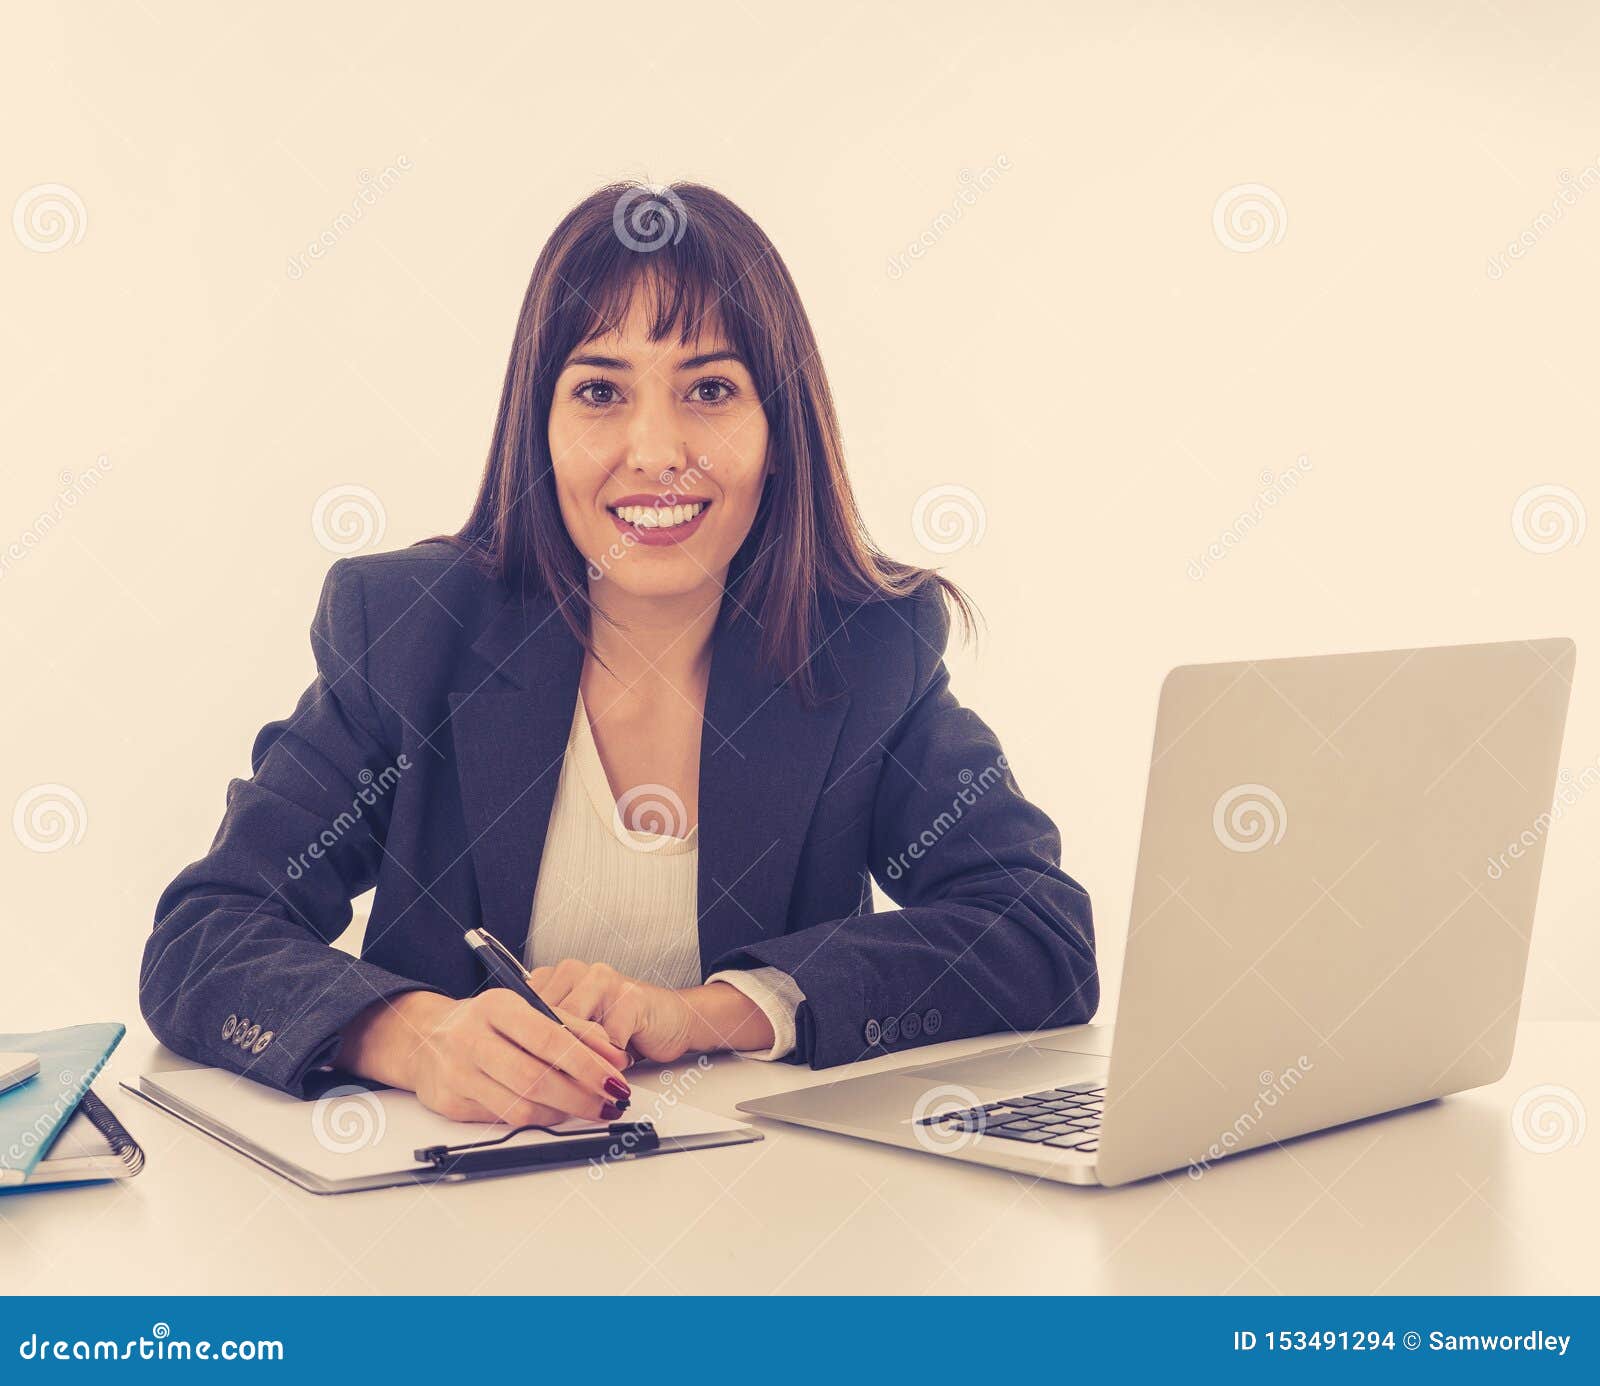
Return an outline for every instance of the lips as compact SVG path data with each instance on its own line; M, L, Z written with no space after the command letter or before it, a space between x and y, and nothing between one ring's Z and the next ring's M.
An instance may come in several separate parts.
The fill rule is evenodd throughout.
M622 497L608 504L606 508L618 530L642 544L655 545L681 543L698 530L712 504L710 498L695 496L637 494Z

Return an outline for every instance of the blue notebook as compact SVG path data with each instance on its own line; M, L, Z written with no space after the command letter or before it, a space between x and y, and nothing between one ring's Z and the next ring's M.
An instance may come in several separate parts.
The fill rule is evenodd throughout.
M114 1022L81 1025L37 1033L0 1034L0 1051L30 1052L39 1055L39 1074L0 1095L0 1188L22 1184L79 1105L91 1083L125 1034L125 1025Z

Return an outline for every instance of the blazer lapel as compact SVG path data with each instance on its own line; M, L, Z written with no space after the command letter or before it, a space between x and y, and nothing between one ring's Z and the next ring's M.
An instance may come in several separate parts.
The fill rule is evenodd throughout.
M520 958L527 942L538 867L575 709L583 652L550 602L525 605L511 598L472 647L495 671L475 674L449 697L459 784L484 925Z
M817 709L807 710L791 686L771 676L759 663L757 627L743 615L720 624L711 664L700 757L698 903L702 975L709 975L718 959L741 946L783 934L804 832L814 812L851 699L841 691Z

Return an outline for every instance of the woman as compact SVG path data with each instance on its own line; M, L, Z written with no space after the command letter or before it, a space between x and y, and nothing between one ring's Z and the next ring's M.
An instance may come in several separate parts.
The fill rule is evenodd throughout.
M326 1065L409 1090L452 1118L540 1124L567 1115L613 1120L628 1094L627 1064L719 1049L830 1066L947 1038L1084 1022L1099 998L1088 897L1060 868L1057 831L1020 793L992 731L951 696L943 658L952 600L971 623L964 597L936 573L888 560L867 539L846 477L835 415L810 326L778 252L744 212L708 188L684 183L658 195L624 184L599 190L564 218L539 257L523 302L481 492L462 532L400 552L340 560L330 571L312 631L318 676L289 718L262 730L210 851L163 892L141 974L141 1009L168 1047L299 1095ZM569 1034L507 990L489 989L462 932L482 925L528 963L533 986L569 1020ZM377 887L359 961L330 946L351 921L351 897ZM901 908L872 913L871 875Z

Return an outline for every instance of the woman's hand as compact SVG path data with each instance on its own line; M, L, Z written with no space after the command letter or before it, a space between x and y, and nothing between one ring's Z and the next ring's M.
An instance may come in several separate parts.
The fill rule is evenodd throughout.
M560 1012L573 1034L551 1021L511 991L495 988L461 1001L422 991L407 992L371 1007L346 1030L338 1065L356 1074L413 1091L428 1108L455 1120L546 1125L573 1117L613 1122L622 1115L617 1103L631 1094L619 1070L629 1062L623 1049L610 1043L603 1028L577 1015Z
M670 1062L691 1051L769 1048L773 1042L772 1028L762 1009L725 981L678 991L631 978L606 964L567 959L554 966L537 967L529 975L530 984L552 1007L599 1024L613 1045L655 1062Z

